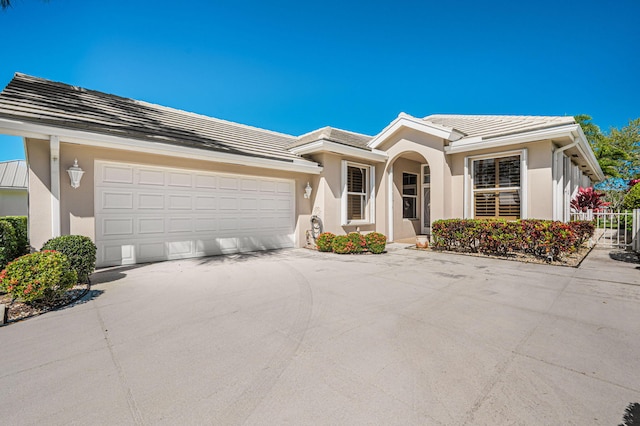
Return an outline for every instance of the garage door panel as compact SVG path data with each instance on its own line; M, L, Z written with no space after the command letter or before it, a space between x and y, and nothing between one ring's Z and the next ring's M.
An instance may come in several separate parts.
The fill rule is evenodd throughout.
M149 241L147 242L141 242L137 244L138 248L137 253L137 262L141 262L166 259L165 241Z
M217 208L218 202L216 197L209 195L205 196L200 195L195 197L195 210L216 210Z
M218 181L218 185L219 189L226 190L232 190L234 191L238 189L238 178L226 177L220 177Z
M148 185L155 186L164 186L165 180L165 174L163 171L154 169L147 169L141 168L138 172L138 179L137 183L144 186Z
M106 218L102 220L102 235L107 236L114 236L133 235L133 218Z
M137 218L137 225L138 223L137 230L138 234L165 234L165 220L163 216L159 218Z
M173 233L188 233L193 231L193 218L189 217L172 217L168 219L168 232Z
M134 172L132 167L126 166L105 165L102 169L101 178L98 182L105 184L133 184L133 180Z
M168 206L169 210L192 210L192 197L188 195L181 195L170 194L168 197Z
M168 182L168 186L173 187L188 187L188 188L192 187L192 175L187 173L179 173L171 172L167 174L169 177Z
M196 183L195 187L197 188L208 189L216 189L217 187L217 180L215 176L203 175L197 174L196 177Z
M213 217L199 217L195 219L195 232L203 232L218 231L218 219Z
M124 165L97 161L96 166L96 244L98 248L98 265L103 266L249 251L293 246L294 220L293 181L164 168L149 166Z
M133 192L109 191L101 191L102 207L104 209L133 209Z
M137 193L138 204L138 208L148 210L164 210L165 206L165 195L161 193Z

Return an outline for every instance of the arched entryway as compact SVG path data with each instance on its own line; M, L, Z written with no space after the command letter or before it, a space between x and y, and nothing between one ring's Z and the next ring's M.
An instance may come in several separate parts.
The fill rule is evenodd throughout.
M427 160L420 154L414 151L408 151L398 155L387 165L387 182L388 186L387 211L389 237L394 241L415 241L415 235L430 235L431 231L432 206L431 169Z

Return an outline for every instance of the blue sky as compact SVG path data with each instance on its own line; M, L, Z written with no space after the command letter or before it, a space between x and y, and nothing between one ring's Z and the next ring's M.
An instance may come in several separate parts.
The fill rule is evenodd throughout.
M0 14L0 34L4 43L0 53L0 87L6 86L15 71L295 135L327 125L375 135L402 111L420 117L435 113L562 115L589 114L603 130L624 125L631 119L640 117L640 0L593 1L421 1L313 2L271 1L147 1L13 0L14 7ZM0 160L25 158L21 139L0 136Z

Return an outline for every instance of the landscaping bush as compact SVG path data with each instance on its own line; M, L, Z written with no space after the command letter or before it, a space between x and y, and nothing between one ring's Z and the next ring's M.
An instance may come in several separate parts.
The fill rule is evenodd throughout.
M593 235L594 227L593 223L585 222L564 223L559 221L529 220L510 221L489 219L485 220L467 220L452 219L435 221L432 226L433 238L432 248L437 249L464 252L477 252L504 256L510 253L523 252L545 259L551 258L555 259L564 254L572 252Z
M48 250L25 255L8 264L6 268L0 274L0 288L17 300L28 302L37 301L47 303L52 303L66 291L77 283L77 274L71 267L69 260L63 253Z
M570 202L571 207L578 212L585 212L588 210L598 211L610 205L610 203L604 201L603 198L606 195L597 191L592 187L583 188L579 187L575 197Z
M347 235L349 239L353 244L353 249L352 253L360 253L367 249L367 246L365 238L363 235L357 232L352 232Z
M385 235L380 233L375 232L371 232L364 236L368 251L374 254L378 254L382 253L385 249L386 245L386 241L387 239Z
M17 241L15 231L13 227L10 222L4 220L0 220L0 269L2 269L11 261L15 258L15 256L17 245Z
M43 245L42 250L56 250L66 255L70 262L72 269L76 271L79 282L87 282L90 274L95 270L96 256L96 247L89 237L78 235L67 235L51 239Z
M339 254L345 254L354 253L356 249L354 244L348 236L344 235L338 235L333 238L332 247L333 252Z
M573 221L569 223L576 235L576 248L580 246L584 243L588 241L593 235L595 231L595 225L594 221Z
M623 208L628 209L636 209L640 208L640 185L636 184L628 191L624 198L623 203Z
M14 259L30 252L28 240L27 216L9 216L0 218L0 219L9 222L13 226L15 234L16 242L16 248L13 257Z
M322 252L328 252L332 251L332 243L335 235L329 232L326 232L319 235L316 241L316 245L318 250Z

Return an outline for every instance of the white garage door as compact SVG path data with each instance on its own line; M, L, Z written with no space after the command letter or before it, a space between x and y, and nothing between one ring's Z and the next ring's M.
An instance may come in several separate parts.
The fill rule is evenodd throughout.
M288 247L294 246L294 181L256 177L154 167L97 161L95 165L95 207L97 258L98 266L116 265Z

